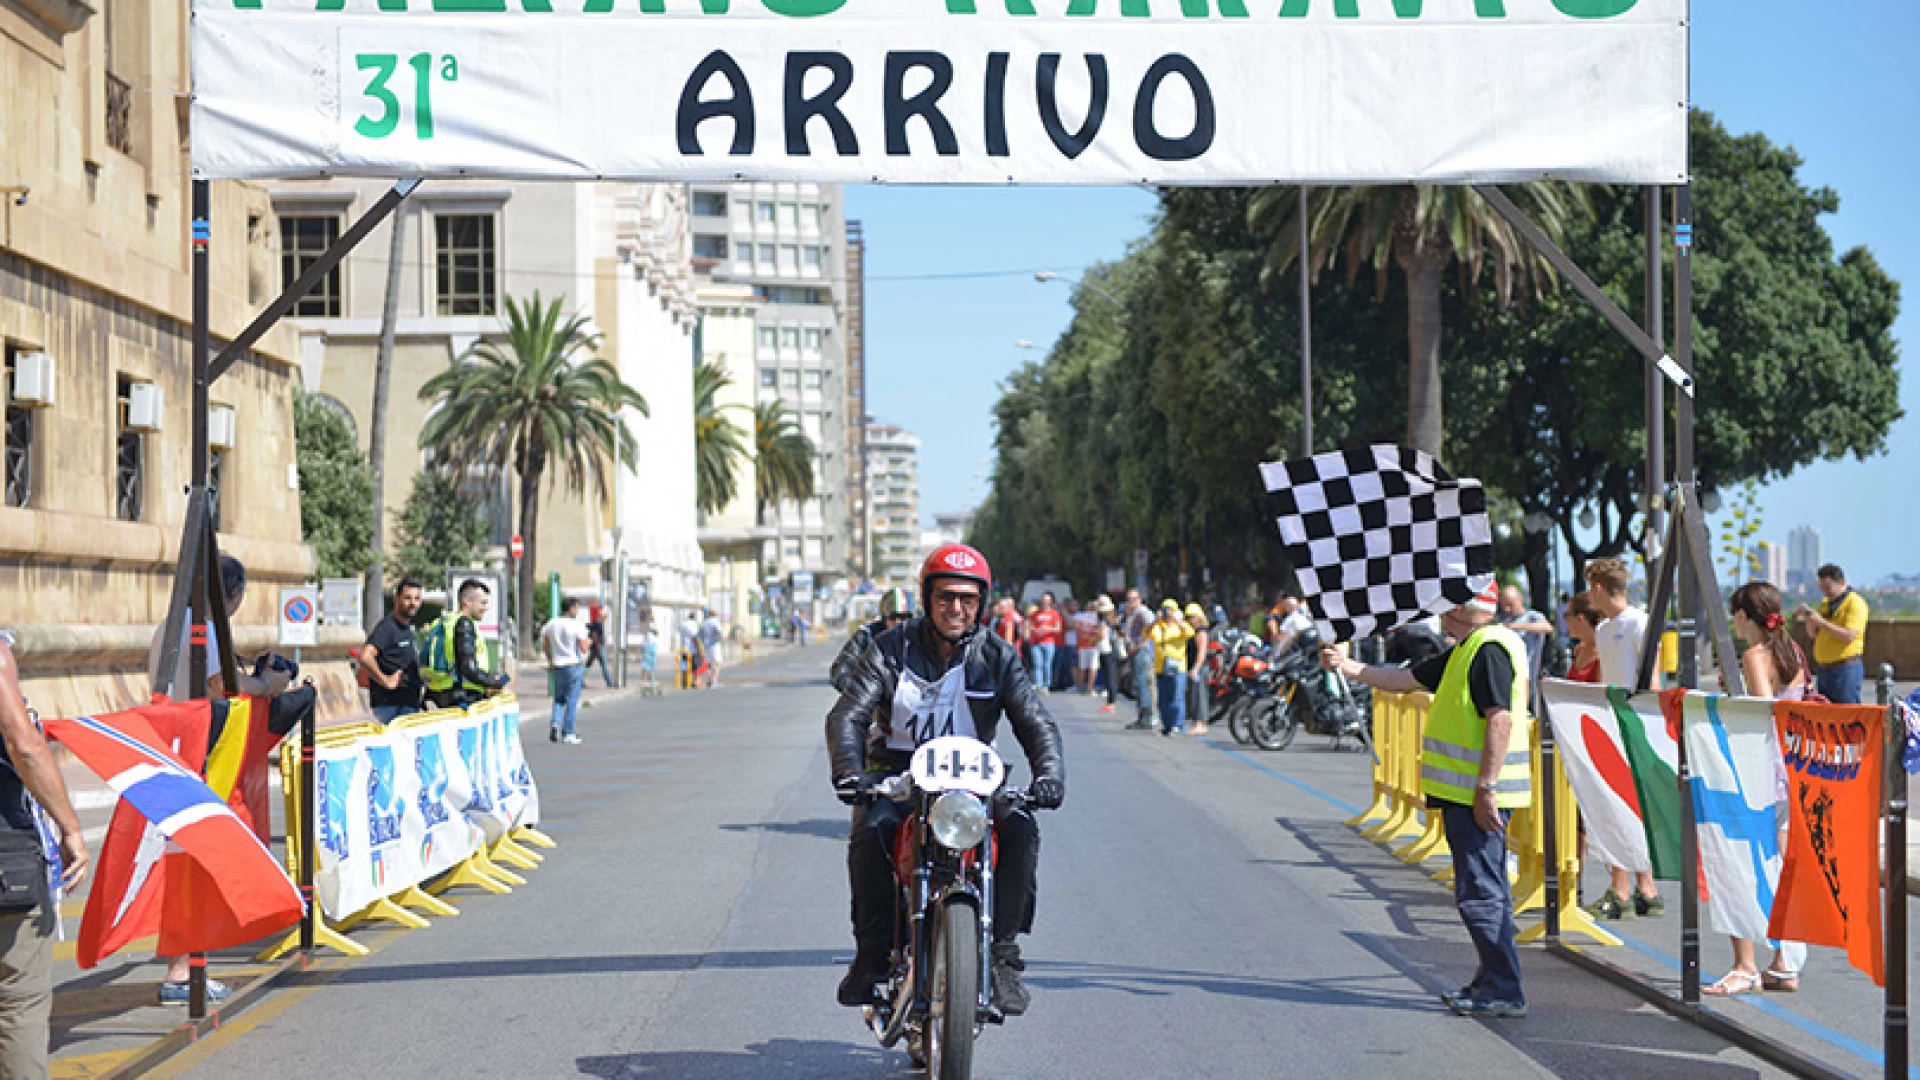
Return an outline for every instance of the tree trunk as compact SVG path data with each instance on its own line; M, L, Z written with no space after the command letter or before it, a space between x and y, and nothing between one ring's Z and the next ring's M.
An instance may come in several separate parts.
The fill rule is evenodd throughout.
M1550 553L1549 532L1525 532L1524 537L1522 561L1527 573L1530 586L1530 600L1534 609L1554 617L1557 610L1556 599L1553 594L1549 563Z
M537 532L539 512L539 496L545 456L536 452L528 455L520 470L520 534L523 540L524 552L518 567L518 589L520 609L515 612L516 635L520 644L520 656L531 657L533 648L533 624L532 611L538 607L535 591L537 584Z
M364 584L363 620L368 631L383 617L385 605L384 586L385 531L384 463L392 358L395 343L404 246L404 213L395 213L392 218L392 235L376 367L369 435L369 463L371 468L373 516L371 539L372 558Z
M1444 444L1440 358L1443 331L1441 297L1445 261L1416 254L1401 264L1407 280L1409 359L1408 384L1407 446L1440 457Z

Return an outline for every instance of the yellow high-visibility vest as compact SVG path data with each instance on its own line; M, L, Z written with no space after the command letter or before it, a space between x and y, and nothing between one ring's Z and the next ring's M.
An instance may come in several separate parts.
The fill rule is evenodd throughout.
M1516 633L1495 623L1478 629L1453 651L1429 712L1422 745L1421 774L1423 794L1468 806L1474 805L1486 739L1486 723L1473 701L1468 676L1478 651L1489 645L1505 649L1512 665L1514 683L1511 732L1504 760L1496 781L1495 800L1499 808L1521 808L1531 805L1531 719L1528 709L1528 667L1525 647Z

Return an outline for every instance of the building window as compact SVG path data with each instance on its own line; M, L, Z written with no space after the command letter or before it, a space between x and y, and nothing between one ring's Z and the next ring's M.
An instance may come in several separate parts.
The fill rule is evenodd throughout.
M805 203L800 206L800 222L803 235L818 235L820 222L819 205L813 203Z
M144 440L141 434L128 428L131 389L135 381L124 374L117 378L116 500L116 518L125 521L141 521L144 481Z
M765 225L773 225L775 221L775 208L773 202L759 202L756 209L758 222Z
M798 227L797 205L793 203L785 202L779 204L778 217L778 226L785 231L796 231Z
M810 245L803 247L802 256L802 268L807 276L816 277L821 274L823 265L822 260L822 250L819 246Z
M777 384L777 372L771 368L762 368L760 371L760 380L759 385L764 388L774 388Z
M759 327L758 332L758 345L761 350L771 351L776 349L778 341L776 328L770 327Z
M695 192L693 196L693 211L696 216L726 218L728 210L728 196L723 193Z
M800 333L797 328L787 327L780 330L782 349L788 351L797 351L800 344Z
M784 244L779 247L777 271L781 276L797 276L798 270L798 245Z
M821 352L825 333L820 328L810 328L805 331L805 349L808 353L817 355Z
M720 260L725 260L728 256L728 240L725 236L700 234L693 237L693 257L698 258Z
M782 384L788 389L799 389L799 372L794 370L787 370L782 373Z
M775 246L770 244L759 244L757 248L757 259L758 267L761 272L772 273L775 257Z
M803 386L809 390L820 390L823 385L823 372L816 370L811 370L804 373Z
M279 220L282 244L281 258L282 288L289 286L308 270L341 235L341 221L337 215L282 215ZM291 314L297 317L342 318L341 266L336 264L295 306Z
M32 468L33 410L13 403L11 396L17 351L13 345L7 345L5 355L5 390L7 394L5 462L5 506L24 507L29 505L32 491Z
M101 6L104 44L105 78L104 113L105 133L108 146L122 153L132 155L133 95L132 83L121 74L123 57L118 55L116 25L119 20L118 4L109 0Z
M227 451L210 448L208 473L209 505L212 526L217 531L221 529L223 520L222 505L224 466L227 456Z
M491 316L496 314L497 256L494 214L440 215L436 217L436 254L437 312L441 317L466 315Z

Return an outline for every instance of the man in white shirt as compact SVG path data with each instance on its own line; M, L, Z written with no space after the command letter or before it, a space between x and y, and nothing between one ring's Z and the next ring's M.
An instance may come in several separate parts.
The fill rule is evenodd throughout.
M1645 611L1628 603L1629 573L1623 560L1611 558L1596 561L1586 566L1587 595L1603 621L1597 626L1595 642L1603 684L1634 690L1649 617ZM1645 916L1663 915L1665 908L1651 871L1612 867L1612 886L1589 910L1601 918L1620 919L1630 913Z
M542 632L542 647L549 664L553 693L551 741L578 746L582 741L575 731L579 702L584 685L585 658L590 648L591 630L578 614L580 602L571 598L563 600L560 615L547 623Z

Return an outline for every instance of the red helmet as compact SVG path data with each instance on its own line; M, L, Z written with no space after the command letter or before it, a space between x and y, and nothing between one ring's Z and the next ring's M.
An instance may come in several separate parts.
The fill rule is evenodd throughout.
M924 561L920 576L922 609L930 613L933 609L932 596L933 582L941 578L955 578L974 582L980 586L982 596L979 618L984 619L992 587L992 576L988 562L978 550L963 544L948 544L937 549Z

